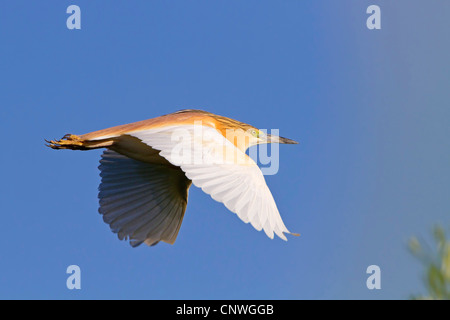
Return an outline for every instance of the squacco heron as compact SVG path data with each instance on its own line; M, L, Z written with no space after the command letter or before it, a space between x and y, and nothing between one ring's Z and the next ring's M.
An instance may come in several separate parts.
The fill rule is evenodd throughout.
M285 234L298 235L288 231L282 220L273 197L257 164L245 152L251 146L266 143L276 143L297 144L292 140L267 134L248 124L200 110L182 110L174 113L143 121L109 128L81 135L68 134L58 141L47 141L49 147L56 149L87 150L105 148L100 161L99 211L103 219L118 236L120 240L128 240L133 247L144 243L150 246L162 241L171 244L175 243L186 209L189 189L192 183L208 194L215 200L221 202L244 222L249 223L259 231L263 230L273 240L274 234L287 241Z

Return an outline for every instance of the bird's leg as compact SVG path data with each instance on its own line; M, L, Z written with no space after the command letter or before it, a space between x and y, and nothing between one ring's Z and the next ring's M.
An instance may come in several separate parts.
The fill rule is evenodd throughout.
M114 139L110 139L90 140L84 139L79 136L71 134L66 134L62 139L58 140L44 140L48 143L45 145L53 149L61 149L82 150L88 150L109 147L114 143Z

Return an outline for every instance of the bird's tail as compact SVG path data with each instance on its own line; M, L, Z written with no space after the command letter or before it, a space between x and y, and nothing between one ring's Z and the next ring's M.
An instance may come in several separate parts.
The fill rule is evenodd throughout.
M62 139L58 140L44 140L48 143L45 145L53 149L59 149L82 150L88 150L107 147L112 145L113 141L111 139L97 140L91 140L83 139L79 136L71 134L66 134Z

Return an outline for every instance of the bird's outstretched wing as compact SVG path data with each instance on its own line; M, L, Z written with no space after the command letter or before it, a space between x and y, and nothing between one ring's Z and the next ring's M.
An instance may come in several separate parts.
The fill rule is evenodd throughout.
M187 193L191 182L179 168L174 168L162 165L147 163L132 159L110 150L105 150L100 161L101 181L99 188L99 196L100 206L99 211L103 216L104 221L109 224L113 232L118 234L119 239L129 239L132 246L137 246L144 242L148 245L153 245L161 241L173 244L176 238L182 222L187 203Z
M214 128L206 126L184 125L182 126L169 126L128 133L154 149L161 150L160 155L174 165L179 166L190 180L217 201L222 202L231 211L237 214L240 219L246 223L251 223L253 227L259 231L264 230L268 237L273 238L275 234L286 241L285 233L290 233L284 224L282 220L272 195L265 181L263 174L255 162Z

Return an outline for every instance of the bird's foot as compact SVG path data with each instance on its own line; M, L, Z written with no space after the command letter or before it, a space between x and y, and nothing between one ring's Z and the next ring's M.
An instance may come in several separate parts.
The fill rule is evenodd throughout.
M53 149L70 149L74 150L79 149L83 149L83 141L79 136L71 134L66 134L62 139L58 140L44 140L48 143L45 145Z

